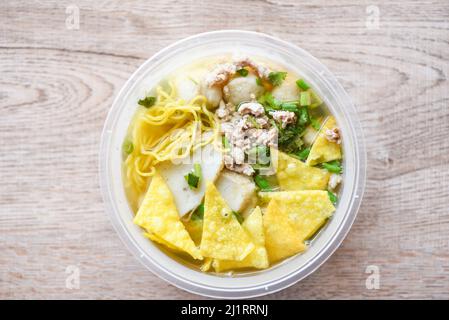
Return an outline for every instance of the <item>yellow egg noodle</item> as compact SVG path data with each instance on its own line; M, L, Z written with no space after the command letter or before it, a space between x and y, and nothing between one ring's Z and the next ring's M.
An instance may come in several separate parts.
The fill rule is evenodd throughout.
M131 126L130 139L133 144L133 152L126 157L125 166L128 187L141 195L146 189L149 178L155 174L155 167L158 163L169 160L173 161L184 158L197 149L216 140L219 133L219 122L213 113L207 109L207 98L199 94L189 102L177 98L177 94L173 83L168 82L169 90L166 90L160 86L156 88L156 100L155 105L149 108L142 107L135 117ZM205 132L213 132L212 135L204 135Z

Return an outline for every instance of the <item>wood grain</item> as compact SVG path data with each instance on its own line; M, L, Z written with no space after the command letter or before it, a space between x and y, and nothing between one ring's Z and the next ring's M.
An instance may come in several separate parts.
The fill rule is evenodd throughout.
M133 71L149 56L172 42L196 33L220 29L241 29L265 32L301 46L317 57L335 73L355 101L364 130L368 154L368 181L364 200L356 222L340 249L315 273L300 283L266 298L282 299L385 298L449 298L449 213L447 202L449 191L449 62L449 3L445 1L298 1L234 1L220 2L198 1L7 1L0 2L0 298L128 299L200 298L169 285L146 270L122 245L106 216L99 191L97 157L100 134L108 110L115 95ZM66 26L66 7L73 3L80 8L80 30L69 30ZM368 290L365 286L367 265L380 267L380 290ZM66 289L66 268L71 265L79 266L81 280L79 289ZM367 6L375 4L380 10L380 29L367 28Z

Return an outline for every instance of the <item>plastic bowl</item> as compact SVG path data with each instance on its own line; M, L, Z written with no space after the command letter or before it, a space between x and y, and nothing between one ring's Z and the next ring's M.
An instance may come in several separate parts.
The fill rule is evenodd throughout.
M325 262L338 247L348 232L355 218L360 205L365 183L366 157L362 133L355 109L350 98L328 69L306 51L292 44L264 34L246 31L230 30L204 33L193 36L177 42L162 50L146 61L128 80L117 96L108 115L102 135L100 153L100 178L101 188L108 215L121 239L142 264L159 277L184 290L205 296L221 298L246 298L264 295L278 291L294 284L309 275ZM343 136L344 168L343 184L337 209L332 218L313 241L309 248L305 253L294 256L266 270L236 274L232 276L208 274L197 271L173 259L142 235L142 230L131 222L134 215L125 196L121 171L121 148L129 123L136 109L136 101L170 72L195 59L237 51L241 53L263 57L285 66L307 79L323 99L336 118Z

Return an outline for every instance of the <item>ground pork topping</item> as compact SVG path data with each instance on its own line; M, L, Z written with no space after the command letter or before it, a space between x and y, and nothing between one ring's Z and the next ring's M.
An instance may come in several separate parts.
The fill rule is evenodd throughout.
M205 80L206 83L209 87L222 85L228 82L232 76L234 76L237 71L245 67L249 67L255 71L260 78L267 79L271 71L264 66L255 62L248 57L244 56L234 58L232 63L226 63L218 64L210 73L206 75Z
M250 164L246 162L246 156L255 146L265 146L269 147L277 145L277 140L278 132L277 127L271 124L268 118L265 114L263 106L256 102L243 103L236 112L234 105L220 102L220 107L216 110L216 114L222 121L220 127L220 132L226 139L229 145L229 151L224 155L226 168L233 171L247 175L254 175L254 170Z
M219 106L216 112L217 117L224 121L228 121L232 116L235 110L235 106L230 103L225 103L222 99L219 104Z
M260 103L256 102L245 102L247 103L243 103L239 106L238 111L241 115L245 115L250 114L255 116L256 117L263 115L264 115L265 111L263 106Z
M261 64L259 64L254 61L248 57L246 56L236 56L238 57L234 57L234 61L239 68L240 69L244 67L249 67L253 69L260 78L262 78L267 79L271 71L266 67Z
M333 142L339 144L341 144L341 138L340 131L338 127L334 127L336 128L326 130L325 132L325 136L328 141Z
M285 128L288 124L295 123L296 121L296 116L294 112L288 111L274 111L270 112L270 114L273 118L275 120L281 124L282 128Z

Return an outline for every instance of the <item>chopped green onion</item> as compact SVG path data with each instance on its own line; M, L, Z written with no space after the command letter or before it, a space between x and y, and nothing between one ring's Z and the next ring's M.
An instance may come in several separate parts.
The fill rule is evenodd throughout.
M287 75L287 72L270 72L268 76L268 80L270 81L273 86L278 86L282 84L282 83L285 79Z
M150 96L143 98L138 101L138 104L146 108L152 107L155 103L156 101L156 97Z
M335 160L330 162L324 163L322 163L322 167L328 171L334 173L341 173L342 171L341 163L339 161Z
M313 128L318 131L319 130L320 130L321 125L318 119L314 118L315 117L310 117L310 121Z
M225 149L228 150L230 149L230 144L228 140L224 135L222 138L222 143Z
M337 195L336 195L328 190L327 190L330 201L335 205L337 203L338 199Z
M269 183L266 179L259 175L256 175L254 178L255 182L259 188L263 191L266 191L271 190L271 187Z
M256 84L259 86L263 86L262 80L260 78L256 78Z
M296 81L297 86L301 89L303 90L307 90L311 87L302 79L300 79Z
M311 98L311 102L310 107L314 108L320 106L323 102L320 97L316 94L314 90L310 89L308 91L310 94Z
M306 125L308 123L310 119L309 114L307 108L308 107L302 107L299 111L298 123L301 125Z
M309 147L308 147L304 149L297 154L298 157L302 160L306 160L310 152L311 148Z
M123 144L122 149L124 153L128 154L128 155L132 153L134 149L133 143L129 140L126 139Z
M309 92L301 92L300 95L300 106L309 106L311 103L311 97Z
M232 211L233 214L241 225L242 221L243 223L243 218L240 213L236 211Z
M194 166L194 172L193 172L200 180L202 177L202 172L201 165L199 163L195 163Z
M194 189L198 188L200 178L196 175L193 173L191 172L184 176L184 177L186 181L191 189Z
M280 104L282 110L287 111L295 112L298 111L297 104L296 102L284 102Z
M247 76L249 72L248 71L247 69L243 68L238 70L237 69L237 73L242 76L245 77Z

